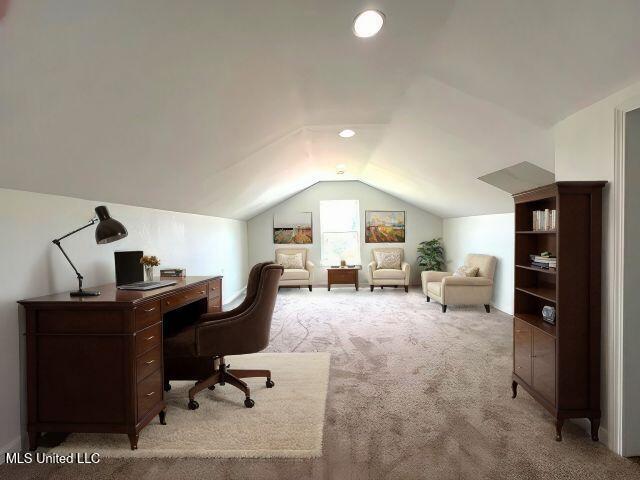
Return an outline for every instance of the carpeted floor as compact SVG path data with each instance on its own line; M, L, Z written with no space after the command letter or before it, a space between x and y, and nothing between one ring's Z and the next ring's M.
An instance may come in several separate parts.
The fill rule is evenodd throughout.
M313 459L153 459L128 460L106 459L96 466L13 465L0 467L0 477L73 479L81 477L101 478L172 479L220 478L229 479L420 479L640 479L640 465L611 453L601 444L591 442L587 434L571 423L565 426L564 442L555 442L553 419L522 390L515 401L510 397L511 348L511 317L496 311L486 315L483 308L454 308L442 315L438 304L427 304L416 287L407 295L401 289L369 290L336 289L330 292L318 288L313 291L284 290L279 294L269 352L330 351L332 356L322 458Z

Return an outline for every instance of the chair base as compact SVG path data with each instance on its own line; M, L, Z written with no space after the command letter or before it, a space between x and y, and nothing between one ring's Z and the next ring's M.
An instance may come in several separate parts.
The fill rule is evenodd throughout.
M385 286L390 287L396 288L400 285L377 285L380 286L380 289L384 289ZM403 286L406 293L408 293L408 289L409 289L408 285L401 285ZM374 287L375 285L370 285L370 291L372 291L373 293Z
M244 406L251 409L256 403L250 397L250 389L246 383L241 378L266 377L266 387L271 388L275 385L271 378L271 370L248 370L228 369L223 357L219 357L219 368L209 377L199 381L189 390L188 394L189 398L188 407L191 411L197 409L199 405L194 396L205 389L213 390L217 384L224 385L227 383L241 390L245 395Z
M307 285L279 285L278 287L278 291L283 288L295 288L300 289L304 287L307 287L311 293L313 289L313 286L310 284Z
M490 313L490 304L484 304L484 307L486 311L486 313ZM447 305L446 304L442 304L442 313L446 313L447 309ZM431 300L432 299L428 296L426 296L426 302L430 302Z

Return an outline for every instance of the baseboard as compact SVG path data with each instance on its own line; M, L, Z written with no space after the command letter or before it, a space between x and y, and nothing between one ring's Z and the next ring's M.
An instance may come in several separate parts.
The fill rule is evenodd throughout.
M571 419L571 422L577 425L586 432L590 437L591 433L591 424L589 420L585 418L578 418L574 419ZM608 430L601 426L599 429L598 438L599 436L599 442L611 449L609 445L609 439Z
M224 304L225 305L226 305L235 301L236 300L246 292L246 286L232 294L229 298L225 299L226 300Z
M513 315L513 305L505 306L507 305L499 305L492 302L491 305L494 308L508 315Z
M5 463L6 455L7 453L20 452L21 450L21 437L17 436L15 439L1 447L0 448L0 464Z

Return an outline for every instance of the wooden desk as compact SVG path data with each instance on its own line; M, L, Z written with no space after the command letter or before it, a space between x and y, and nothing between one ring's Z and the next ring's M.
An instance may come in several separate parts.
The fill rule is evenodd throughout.
M185 306L185 314L197 316L203 313L221 310L221 277L176 277L176 285L148 291L119 291L114 284L100 286L101 295L96 297L70 297L68 292L20 301L26 311L27 377L27 425L30 449L35 451L41 432L70 432L123 433L128 435L132 450L136 449L140 431L157 415L164 425L165 414L163 367L163 319L165 314Z

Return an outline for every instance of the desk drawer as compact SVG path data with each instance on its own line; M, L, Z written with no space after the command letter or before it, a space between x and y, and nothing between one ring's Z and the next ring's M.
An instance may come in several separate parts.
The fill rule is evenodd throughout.
M150 350L154 347L160 344L162 333L162 323L157 323L157 324L136 333L135 338L135 345L136 357Z
M136 381L139 382L144 379L150 374L161 367L161 348L158 346L138 357L136 361Z
M150 409L162 400L163 396L163 386L161 370L158 370L149 376L138 384L137 389L137 418L139 422L142 419Z
M217 278L210 281L209 282L209 297L220 297L221 295L221 287L222 287L221 283L222 283L220 278Z
M135 331L141 330L160 321L161 319L160 303L158 300L154 302L150 302L139 306L134 309L135 325Z
M163 312L169 311L199 299L207 297L207 289L205 284L202 284L185 291L172 295L162 300L162 306Z

